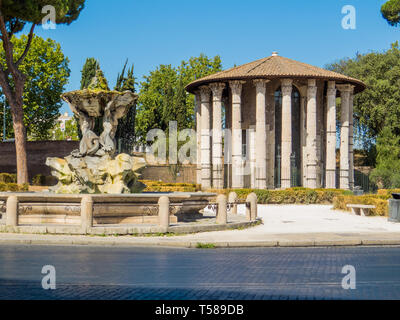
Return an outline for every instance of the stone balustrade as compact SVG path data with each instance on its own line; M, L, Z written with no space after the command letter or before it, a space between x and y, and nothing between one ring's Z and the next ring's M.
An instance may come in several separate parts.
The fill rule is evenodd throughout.
M60 195L41 193L0 193L0 203L3 208L1 212L0 229L9 232L29 232L75 234L101 234L102 229L105 234L157 233L176 232L183 227L184 232L212 231L253 225L257 223L257 197L254 193L248 196L246 201L238 201L238 195L233 192L229 196L223 195L218 196L216 203L210 205L215 209L216 217L215 223L206 222L207 226L196 224L176 224L180 221L186 222L186 215L201 217L200 210L208 206L215 194L199 193L185 194L181 193L161 194L118 195ZM246 205L246 218L232 218L228 221L229 213L231 217L237 215L237 207L240 203Z

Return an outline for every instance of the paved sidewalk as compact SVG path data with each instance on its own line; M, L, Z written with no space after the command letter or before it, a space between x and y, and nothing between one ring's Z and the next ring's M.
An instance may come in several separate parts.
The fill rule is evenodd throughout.
M212 244L216 247L275 247L300 246L304 247L315 246L345 246L368 245L400 245L400 223L388 222L386 217L368 217L354 216L346 212L331 210L331 206L315 205L306 206L292 205L277 206L269 205L259 205L259 215L263 220L265 224L256 227L243 230L233 230L201 233L168 237L139 237L133 236L103 237L56 235L0 234L0 245L4 243L74 245L99 245L122 246L151 246L196 247L199 243L206 244ZM239 214L244 214L244 206L239 206Z

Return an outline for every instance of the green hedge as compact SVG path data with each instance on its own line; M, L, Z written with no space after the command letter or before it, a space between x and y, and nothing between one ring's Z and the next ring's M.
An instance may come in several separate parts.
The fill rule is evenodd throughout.
M2 173L0 173L0 183L15 183L17 182L17 178L16 174Z
M356 204L373 205L377 207L371 210L371 215L382 216L388 216L388 199L392 197L385 195L372 195L354 196L350 196L342 195L335 198L333 204L335 209L346 211L350 211L352 210L346 206L349 204Z
M201 186L196 184L182 183L166 183L159 181L142 180L141 182L143 183L147 186L144 192L194 192L201 191Z
M27 184L23 185L19 185L15 183L8 183L0 182L0 192L5 192L9 191L14 192L24 192L29 190L29 185Z
M253 192L257 195L259 205L260 204L329 204L333 203L335 197L342 195L350 195L354 194L350 191L331 189L318 189L296 188L290 188L292 189L280 190L265 190L243 189L209 190L210 192L227 195L232 191L236 192L240 200L245 200L248 195Z

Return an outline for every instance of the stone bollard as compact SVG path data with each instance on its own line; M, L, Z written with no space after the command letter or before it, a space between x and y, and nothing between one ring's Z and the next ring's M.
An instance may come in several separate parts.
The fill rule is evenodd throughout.
M237 215L237 204L236 204L238 196L237 195L235 192L230 192L228 198L228 202L233 204L233 205L231 209L231 214L233 214Z
M254 193L249 194L252 196L251 203L251 215L252 221L256 221L256 220L258 216L258 202L257 195Z
M159 225L166 233L170 224L170 202L169 197L165 196L161 196L158 202L159 207L158 214L158 223Z
M6 226L16 227L18 224L18 216L19 202L17 197L15 196L9 196L6 203Z
M93 200L92 196L88 195L84 195L81 200L81 226L85 233L88 233L89 229L93 227Z
M227 197L224 195L219 195L217 198L217 205L218 205L216 221L217 224L227 224Z
M255 221L257 218L257 195L254 193L252 193L248 195L246 199L246 219L249 221Z

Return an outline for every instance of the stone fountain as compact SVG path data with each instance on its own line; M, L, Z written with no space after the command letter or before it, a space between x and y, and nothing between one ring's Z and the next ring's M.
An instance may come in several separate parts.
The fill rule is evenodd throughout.
M5 230L9 232L30 232L64 234L134 234L167 232L170 224L174 225L202 217L200 210L204 209L216 195L209 193L142 193L145 187L139 180L141 170L145 165L144 159L124 154L116 154L116 143L115 138L118 122L136 102L137 96L131 92L118 92L110 90L100 70L87 89L65 93L62 96L78 119L82 135L79 148L63 159L57 158L48 158L46 164L52 168L52 173L60 181L50 192L36 193L0 193L0 215L7 219L0 219L0 231ZM199 230L189 226L189 230ZM97 130L94 126L103 128Z
M78 118L82 136L80 143L79 150L75 150L68 156L63 159L57 158L48 158L45 164L52 168L52 175L58 178L59 183L50 191L61 194L125 194L142 192L146 186L139 181L140 171L145 165L144 159L124 154L116 154L116 143L115 136L118 125L118 120L125 116L130 108L134 106L137 99L137 95L129 91L122 92L110 91L102 72L98 70L88 89L69 92L62 95L62 99L68 103L74 115ZM94 133L95 121L102 123L103 131L99 133Z

